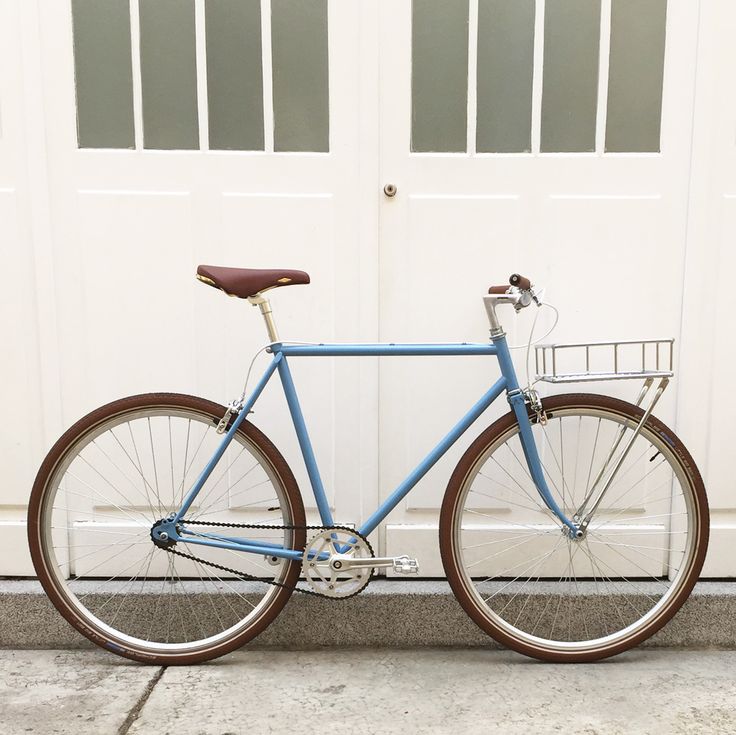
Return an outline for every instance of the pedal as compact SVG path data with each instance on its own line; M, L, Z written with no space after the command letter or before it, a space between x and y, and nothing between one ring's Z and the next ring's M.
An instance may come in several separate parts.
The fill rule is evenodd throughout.
M394 573L403 574L419 574L419 568L418 561L407 556L403 554L403 556L393 558L393 569Z

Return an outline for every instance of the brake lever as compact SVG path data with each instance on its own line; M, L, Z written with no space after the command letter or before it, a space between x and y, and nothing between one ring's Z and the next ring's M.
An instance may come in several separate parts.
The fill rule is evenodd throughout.
M533 301L538 307L541 307L542 303L535 292L533 286L528 289L517 289L518 299L514 304L514 309L518 312L530 305Z
M526 290L518 289L518 299L514 303L514 308L517 313L531 304L532 300L531 290Z

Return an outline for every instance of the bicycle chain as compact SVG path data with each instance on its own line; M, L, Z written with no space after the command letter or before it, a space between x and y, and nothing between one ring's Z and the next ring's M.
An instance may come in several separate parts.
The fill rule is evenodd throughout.
M334 600L344 600L349 599L361 593L368 585L375 571L372 567L368 582L353 594L342 597L333 597L311 590L289 585L273 580L265 580L254 575L224 566L169 547L165 549L168 553L200 563L232 574L244 581L257 581L307 595ZM352 528L345 526L296 525L260 524L245 524L218 522L210 522L191 520L183 520L179 523L186 525L202 525L216 527L241 528L275 530L336 530L348 532L358 537L367 545L372 557L376 556L367 538ZM302 551L306 550L303 546Z

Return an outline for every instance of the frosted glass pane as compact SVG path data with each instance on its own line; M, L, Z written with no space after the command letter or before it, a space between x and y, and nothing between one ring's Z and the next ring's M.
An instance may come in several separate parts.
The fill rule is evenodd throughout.
M197 149L199 145L196 72L194 0L140 0L140 44L144 141L144 148L163 149Z
M541 150L547 152L595 151L600 28L600 0L547 0L545 20L543 91L541 133Z
M606 151L617 152L659 151L665 47L667 0L612 0L611 43L608 85L608 105L606 131Z
M531 150L531 128L534 38L535 0L479 0L477 71L477 118L476 149L481 152L527 152Z
M77 110L78 146L85 148L135 148L130 27L130 12L128 0L73 0L72 6Z
M260 0L207 0L205 5L206 19L207 77L209 120L209 145L210 149L263 150L264 140L261 26Z
M417 152L465 152L467 147L468 0L412 0L412 119L411 150Z
M325 152L329 150L329 105L327 0L272 0L272 36L274 147L276 151L308 151Z

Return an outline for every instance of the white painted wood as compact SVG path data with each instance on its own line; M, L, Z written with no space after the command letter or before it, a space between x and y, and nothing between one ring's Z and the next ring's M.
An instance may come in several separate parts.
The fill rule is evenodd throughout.
M133 86L134 125L135 137L135 147L138 151L143 150L143 126L142 93L140 50L140 5L139 0L130 0L131 53L132 82Z
M272 66L271 8L271 0L261 0L261 26L263 62L262 66L264 103L263 104L264 128L264 148L266 152L274 152L274 132Z
M726 0L700 3L698 64L697 70L687 258L683 284L684 294L682 332L680 347L680 399L677 418L677 431L691 451L703 475L711 507L711 540L704 570L706 576L736 577L733 551L736 535L734 508L736 496L730 441L733 435L731 415L736 407L731 386L736 355L736 343L733 338L733 315L736 303L732 282L736 266L734 243L736 236L736 98L725 91L733 87L730 77L736 58L733 40L736 29L736 6Z
M43 99L39 83L40 75L37 3L2 0L0 4L0 255L4 276L0 310L0 337L4 346L0 387L3 420L1 472L4 479L0 495L0 574L33 574L25 539L25 509L30 486L49 439L59 433L59 391L56 319L53 300L54 277L51 247L45 134L46 122Z
M541 118L543 83L544 31L544 17L546 5L546 0L536 0L535 5L534 44L534 64L532 98L532 110L531 151L535 154L539 153L541 146Z
M467 113L467 149L471 154L476 152L477 92L477 69L479 0L470 0L469 4L468 27L468 76Z
M268 341L257 309L199 284L193 277L199 262L237 266L302 268L311 274L312 286L274 291L271 300L282 338L301 340L371 341L377 339L376 213L360 207L361 191L376 185L376 143L359 146L359 132L376 128L375 86L369 68L361 69L360 15L369 15L368 4L330 4L330 152L316 154L141 150L140 66L134 62L137 151L76 149L74 76L70 3L0 1L0 81L3 134L0 164L0 236L7 270L26 272L5 293L24 318L10 321L2 337L17 346L3 378L22 377L27 385L7 386L4 405L25 424L27 434L3 475L10 480L0 492L0 520L16 530L0 536L0 559L15 549L24 559L0 562L0 574L30 574L24 542L18 551L17 528L23 521L30 484L44 454L65 427L99 404L130 393L167 390L198 394L225 403L239 394L252 354ZM295 360L292 369L337 521L356 524L377 505L376 474L377 366L370 361ZM293 467L314 521L314 505L285 403L274 380L252 420L269 435ZM360 95L374 99L367 122L361 119ZM33 207L29 207L28 170L33 174ZM375 36L363 54L376 56ZM200 86L200 115L206 113L206 99ZM35 295L34 279L48 290ZM33 138L26 149L23 129ZM197 51L204 52L200 30Z
M693 98L693 75L697 45L697 3L674 0L668 6L667 49L661 154L603 154L601 134L598 152L574 154L410 154L409 147L411 116L411 4L382 2L381 150L382 180L397 184L398 196L381 204L381 337L387 340L454 341L487 339L488 327L480 298L490 284L504 283L512 271L522 272L547 287L547 298L561 310L561 321L554 336L557 341L680 335ZM384 361L381 366L381 492L385 496L484 391L499 372L493 360L438 358L419 361ZM446 455L392 516L387 536L387 548L413 555L426 551L426 528L437 524L438 511L450 472L471 439L504 409L502 400ZM538 2L534 96L533 150L538 151L543 37L543 6ZM511 345L525 343L533 314L517 316L504 314ZM657 414L672 423L678 387L663 398ZM636 387L609 385L601 387L633 401ZM441 573L435 554L424 567L428 574ZM539 332L546 331L550 316L541 314ZM523 353L516 353L517 370L523 375ZM601 24L607 36L611 21L607 17ZM394 537L400 534L405 547L400 550ZM418 528L414 548L412 527Z
M607 113L609 64L612 4L610 0L601 0L601 17L599 63L598 96L596 135L596 150L600 152L605 150L605 136Z
M200 151L209 151L209 128L207 86L206 22L204 0L195 0L195 25L196 47L197 99L199 126L199 135Z
M410 2L330 3L331 154L273 154L269 0L263 0L265 153L143 151L137 3L131 0L136 151L76 150L70 3L44 0L0 0L0 256L5 278L0 327L7 354L2 364L4 417L23 417L22 437L3 421L3 486L0 490L0 574L31 574L23 529L27 496L41 457L65 427L99 403L133 392L165 389L196 393L224 402L237 394L251 355L266 339L255 309L198 285L192 277L197 262L306 268L314 284L275 292L272 300L283 337L298 339L374 340L379 336L392 340L486 339L487 329L479 298L488 286L518 269L548 286L548 298L562 310L557 339L676 335L678 339L677 379L657 411L687 443L704 475L712 505L713 531L706 575L734 576L734 488L730 464L731 366L736 355L731 335L733 248L736 224L736 101L731 94L736 10L728 0L670 0L661 154L601 154L604 138L599 120L596 154L539 154L544 1L537 2L532 154L409 155ZM484 389L496 369L481 359L406 359L380 361L380 418L378 360L296 361L292 367L338 519L356 523L374 509L379 491L384 497ZM460 445L425 479L379 533L380 549L419 556L425 574L442 574L436 546L437 513L447 478L462 450ZM288 457L306 491L306 479L282 398L271 390L254 418ZM511 343L523 342L532 316L506 317ZM380 191L385 183L397 184L398 196L387 200ZM604 0L602 26L606 32L609 1ZM630 386L617 393L632 398Z

